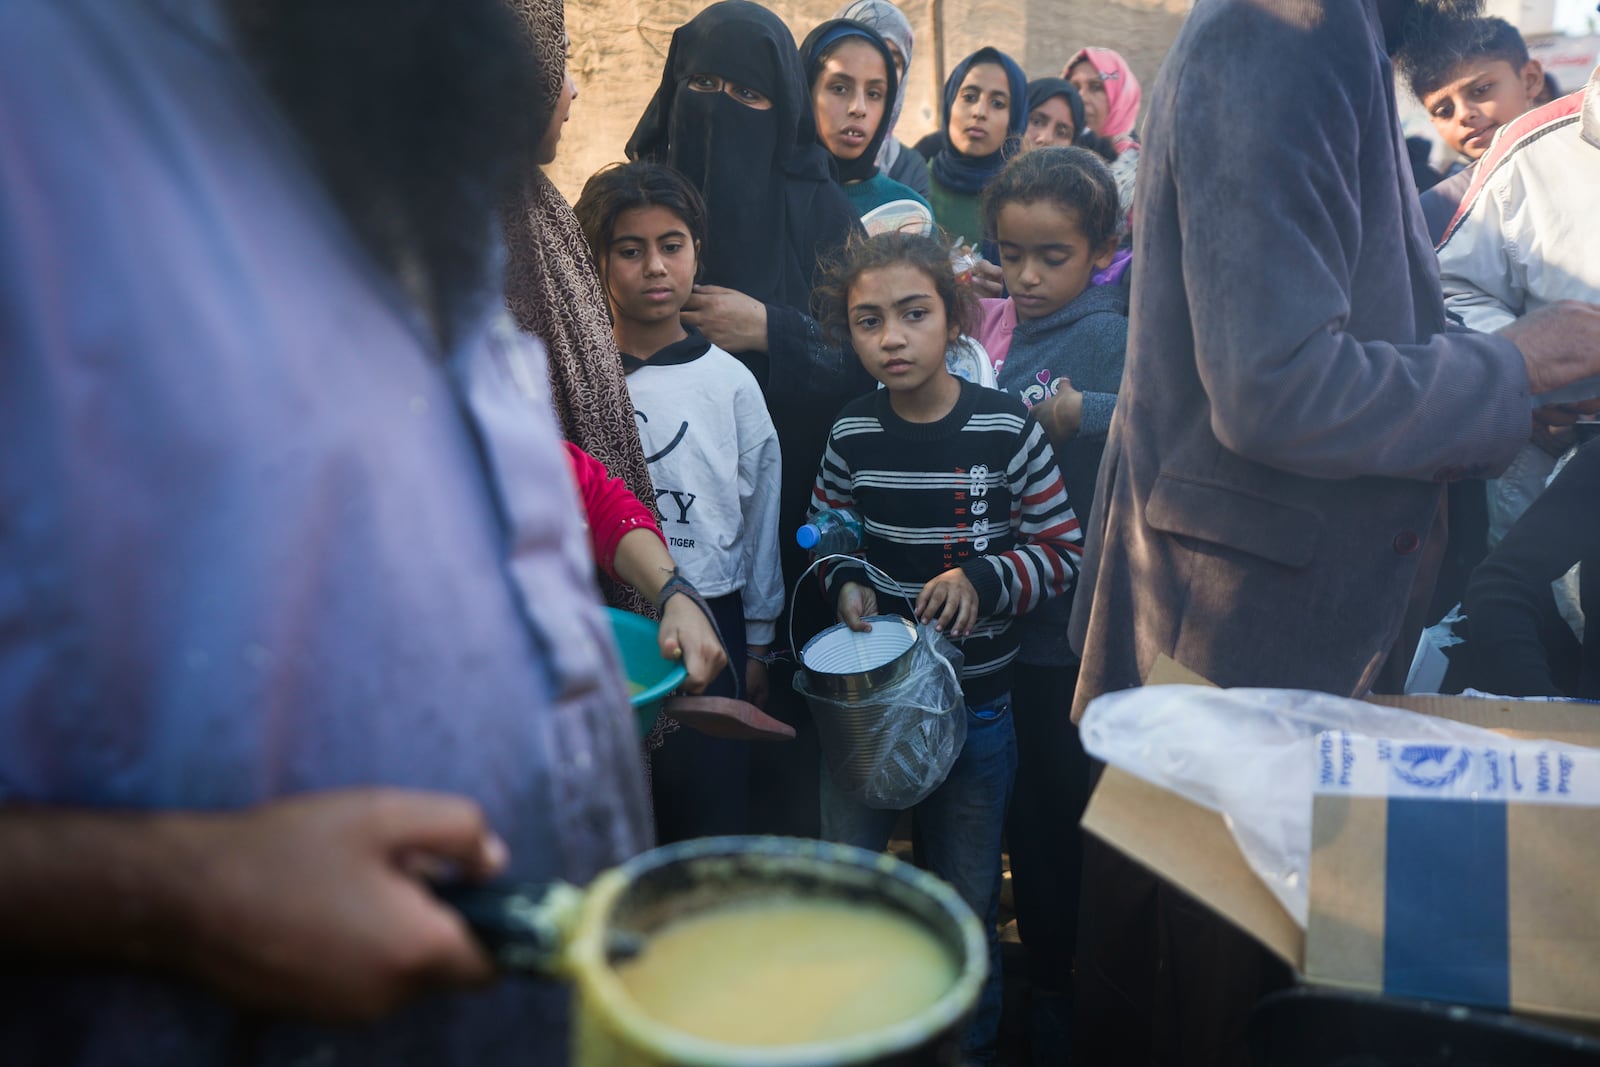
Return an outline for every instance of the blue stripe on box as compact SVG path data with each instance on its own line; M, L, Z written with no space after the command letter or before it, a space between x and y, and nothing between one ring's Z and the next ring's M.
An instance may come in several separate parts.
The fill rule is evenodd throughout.
M1392 797L1388 800L1384 946L1384 992L1501 1008L1509 1007L1509 960L1506 811L1503 803Z

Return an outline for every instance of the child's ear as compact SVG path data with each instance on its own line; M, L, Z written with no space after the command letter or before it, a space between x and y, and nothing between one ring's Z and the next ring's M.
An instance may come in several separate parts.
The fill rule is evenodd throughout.
M1111 263L1119 246L1116 237L1108 239L1095 256L1092 262L1096 270L1105 270Z
M1542 64L1537 59L1530 59L1521 71L1521 78L1530 107L1535 99L1541 94L1544 87L1544 75Z

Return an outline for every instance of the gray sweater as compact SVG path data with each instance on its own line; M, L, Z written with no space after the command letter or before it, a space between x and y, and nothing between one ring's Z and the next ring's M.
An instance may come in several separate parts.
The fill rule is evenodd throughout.
M1128 326L1129 290L1123 285L1092 286L1061 310L1042 319L1019 320L996 385L1031 406L1058 392L1059 379L1066 378L1084 394L1081 425L1076 437L1056 447L1058 462L1069 502L1084 524L1090 521L1098 470L1123 373ZM1064 666L1078 661L1066 638L1072 600L1070 590L1019 620L1020 662Z

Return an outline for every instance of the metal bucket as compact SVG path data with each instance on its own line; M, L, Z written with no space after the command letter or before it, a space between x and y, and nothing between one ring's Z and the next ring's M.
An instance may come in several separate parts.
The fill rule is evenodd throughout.
M846 793L866 792L883 799L913 791L926 774L925 760L914 750L921 742L887 726L901 706L891 688L908 679L923 639L915 623L898 615L869 616L870 632L855 632L842 622L821 632L800 648L794 686L808 701L826 764L835 784ZM827 556L813 562L812 567L836 558L865 568L881 586L892 588L896 585L886 573L855 557ZM959 709L959 689L955 690L956 703L943 709L948 714Z

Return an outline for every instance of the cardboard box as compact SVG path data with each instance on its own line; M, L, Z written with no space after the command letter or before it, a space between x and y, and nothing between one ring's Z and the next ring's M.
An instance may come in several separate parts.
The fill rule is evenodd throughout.
M1451 827L1439 825L1440 814L1395 806L1406 802L1371 796L1327 795L1314 798L1309 925L1303 932L1243 858L1221 815L1109 765L1090 800L1082 826L1240 926L1309 981L1341 987L1496 1006L1547 1016L1600 1020L1600 807L1573 804L1418 801L1453 806ZM1482 726L1511 737L1552 740L1600 748L1600 706L1562 702L1516 702L1454 697L1374 697L1374 702ZM1166 658L1154 667L1146 685L1210 683ZM1390 895L1390 874L1410 880ZM1472 839L1475 848L1429 848Z

